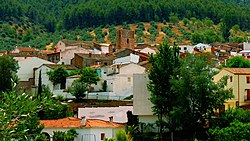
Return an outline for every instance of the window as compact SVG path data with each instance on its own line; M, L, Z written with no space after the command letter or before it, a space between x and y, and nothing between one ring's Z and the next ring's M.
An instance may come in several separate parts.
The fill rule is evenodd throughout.
M105 133L101 133L101 140L104 140L105 137Z
M250 76L247 76L246 78L246 82L249 83L250 83Z
M128 82L131 82L131 77L128 77Z
M250 89L246 89L246 96L245 100L250 100Z
M230 78L230 82L232 82L233 77L231 75Z
M187 47L184 47L184 50L187 50Z

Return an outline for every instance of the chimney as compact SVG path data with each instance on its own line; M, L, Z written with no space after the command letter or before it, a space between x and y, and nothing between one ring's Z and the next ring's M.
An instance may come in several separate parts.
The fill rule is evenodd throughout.
M83 126L87 125L86 124L86 116L81 116L81 121Z
M109 118L109 122L113 122L113 116L110 116Z

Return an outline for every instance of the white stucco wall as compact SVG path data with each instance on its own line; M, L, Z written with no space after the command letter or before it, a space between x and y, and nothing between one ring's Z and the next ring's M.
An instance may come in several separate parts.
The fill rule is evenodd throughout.
M250 50L250 43L246 42L243 42L243 50Z
M20 81L27 81L30 79L28 78L33 78L33 73L34 73L33 69L36 68L40 67L43 64L54 64L54 63L35 57L26 57L28 58L20 57L16 57L13 59L19 60L18 63L18 64L20 68L18 70L17 74L20 79Z
M120 73L114 76L113 85L113 91L115 95L120 96L124 96L124 97L128 96L133 95L133 74L144 74L145 72L145 68L140 66L136 64L131 64L133 63L126 65L121 67L120 69Z
M78 118L83 117L81 116L86 116L86 119L98 119L102 120L109 121L109 117L112 116L113 116L113 121L115 122L122 123L126 123L127 121L127 111L132 111L133 113L133 106L121 106L117 107L106 107L88 108L78 108Z
M133 77L134 77L133 86L133 113L134 115L138 115L139 121L139 122L150 123L155 123L156 119L157 121L157 116L153 115L153 113L151 107L153 107L153 105L150 101L149 99L150 97L150 93L147 88L147 84L149 80L147 74L134 74Z
M60 60L63 59L70 59L74 58L74 53L83 53L88 54L89 53L93 53L93 50L88 50L84 48L80 47L76 47L78 48L68 49L67 47L67 50L63 51L60 56L61 56Z
M46 66L43 65L36 70L35 71L35 85L38 86L39 75L40 69L41 71L42 84L47 85L49 88L52 93L54 89L58 89L59 88L54 88L53 83L49 80L49 76L47 75L47 71L48 73L51 69ZM57 85L56 87L58 87Z
M104 133L106 138L110 138L115 137L116 133L118 130L122 130L124 128L86 128L82 127L84 128L75 128L78 134L74 141L101 141L101 134ZM62 131L64 132L69 130L71 128L45 128L41 131L47 133L51 136L51 140L53 136L53 131Z
M180 52L185 53L186 52L193 53L194 51L194 46L184 45L183 46L179 46L180 50Z
M148 54L156 54L156 51L148 47L145 48L141 50L140 51L140 52Z

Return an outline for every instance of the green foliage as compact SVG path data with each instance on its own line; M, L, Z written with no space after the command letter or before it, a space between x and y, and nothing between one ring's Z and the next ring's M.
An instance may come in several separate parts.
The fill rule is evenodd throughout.
M201 32L195 31L197 32L192 33L191 37L192 41L192 44L202 43L204 40L204 36Z
M28 140L32 138L34 139L34 138L40 134L43 128L42 126L39 126L40 123L36 113L40 111L39 110L38 101L34 100L32 96L24 93L23 94L19 94L13 91L12 91L8 93L3 93L3 94L0 100L0 129L0 133L1 139L8 140L13 139L22 140L20 141Z
M233 141L246 141L250 140L249 134L250 130L250 123L244 123L237 121L235 121L229 124L231 125L225 128L221 128L223 129L216 128L213 130L211 130L211 133L214 137L214 141L230 140Z
M105 79L102 85L102 89L105 93L107 90L107 81Z
M250 123L249 125L250 120L249 115L250 117L250 111L237 108L235 109L230 108L224 112L220 114L219 118L212 121L211 125L212 125L210 130L209 131L212 136L213 140L217 141L222 140L228 140L228 139L237 141L238 140L249 140L249 138L248 134L250 131Z
M69 75L66 68L65 68L61 66L60 66L56 68L55 69L50 71L47 73L49 77L49 80L53 82L54 86L55 85L59 83L64 83L65 85L66 81L66 77L70 76Z
M37 141L48 141L49 140L47 136L45 134L41 134L37 136L36 136L34 140Z
M100 80L95 70L89 67L86 67L82 69L81 72L81 76L80 81L85 83L89 85L94 84L98 83L96 82Z
M70 93L74 96L75 96L77 100L79 100L85 97L86 95L87 90L88 92L88 84L80 81L79 79L75 80L74 81L72 84Z
M177 36L172 30L170 27L162 27L162 29L161 29L165 34L171 38L172 37L176 37Z
M188 24L189 24L189 20L187 18L183 18L183 22L185 26Z
M73 141L75 137L77 137L78 134L75 129L71 129L65 132L59 131L53 131L54 136L53 134L53 140L56 141Z
M172 85L170 81L173 76L174 78L174 69L179 66L179 49L176 44L172 49L169 45L168 42L163 43L165 44L160 45L159 49L159 53L150 57L150 61L152 65L152 69L150 70L149 77L150 80L148 84L148 88L150 92L150 100L153 104L152 111L153 109L154 114L156 114L160 123L160 131L162 134L163 124L163 117L168 117L170 113L175 105L176 98L172 91L171 90Z
M175 24L179 22L178 14L170 13L169 18L169 20L170 22Z
M104 140L102 141L115 141L115 138L104 138Z
M129 140L128 136L125 131L126 130L120 130L116 132L116 140L119 141L132 141L130 140Z
M64 118L68 116L69 116L68 105L66 103L62 103L62 101L65 99L59 95L53 99L52 97L52 93L50 92L48 87L44 86L43 85L43 90L41 96L41 100L39 97L40 110L38 113L38 117L41 119L45 120L52 119L57 119Z
M246 59L242 56L235 56L229 59L223 64L222 65L221 67L232 68L250 68L250 61Z
M215 74L212 70L213 62L209 60L209 55L207 54L196 56L193 54L188 54L183 60L180 67L175 70L180 73L177 78L172 80L172 85L173 85L172 89L177 97L177 103L176 108L179 109L178 116L183 129L186 131L188 131L194 135L200 136L195 133L199 132L200 133L205 132L204 127L206 124L206 120L210 120L214 113L214 109L217 109L224 105L225 101L231 99L233 96L230 89L225 89L227 82L227 78L222 78L219 82L215 83L211 77Z
M0 93L2 92L6 92L11 91L15 82L16 81L12 81L16 78L16 73L19 68L17 61L12 57L11 57L7 55L3 56L0 56Z

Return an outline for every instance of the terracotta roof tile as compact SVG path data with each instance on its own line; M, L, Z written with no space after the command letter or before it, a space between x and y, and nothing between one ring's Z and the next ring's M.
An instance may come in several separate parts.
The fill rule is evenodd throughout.
M43 125L44 125L45 128L92 128L96 127L101 128L115 128L124 127L124 125L120 123L111 122L97 119L87 119L85 124L87 125L83 126L81 120L77 118L69 117L67 118L52 120L40 120L40 124Z
M250 68L224 68L221 70L225 70L234 74L248 75L250 74Z
M106 121L98 119L87 119L86 122L86 126L85 126L86 128L99 127L106 128L111 127L113 128L124 127L124 125L120 123Z
M82 126L81 120L77 118L62 118L64 119L48 120L40 120L40 124L43 124L45 128L81 128Z

